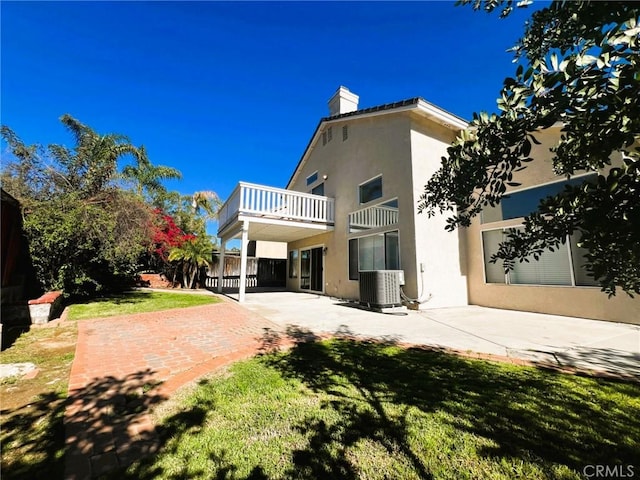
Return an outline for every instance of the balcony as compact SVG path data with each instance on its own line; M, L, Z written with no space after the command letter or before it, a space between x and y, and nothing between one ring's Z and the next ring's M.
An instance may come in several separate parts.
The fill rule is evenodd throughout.
M349 213L348 217L350 233L356 233L360 231L379 228L386 227L398 224L399 220L399 213L397 201L365 208Z
M248 229L248 239L255 240L289 242L316 235L325 231L333 230L334 220L334 199L300 192L240 182L218 213L218 236L224 241L239 236L243 228Z

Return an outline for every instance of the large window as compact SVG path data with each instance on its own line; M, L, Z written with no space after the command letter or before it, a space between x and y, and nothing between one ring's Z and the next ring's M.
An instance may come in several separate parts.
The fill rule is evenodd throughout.
M360 271L375 270L393 270L400 269L399 242L398 230L349 240L349 280L358 280Z
M518 218L527 216L537 209L541 200L547 197L555 195L562 192L566 186L574 186L583 184L586 181L594 181L597 177L596 173L588 175L561 181L526 189L507 194L502 197L500 204L495 207L489 207L484 209L482 213L482 223L487 223Z
M576 286L598 286L594 278L590 276L584 267L585 262L584 255L586 251L578 246L574 236L569 237L566 242L553 250L548 250L542 253L537 261L533 256L526 262L516 262L514 268L509 273L505 274L502 262L490 263L491 255L497 252L500 243L507 239L508 229L482 231L482 236L485 272L485 279L487 283L505 283L515 285L553 285Z
M360 204L364 204L370 202L374 200L382 197L382 175L368 181L359 186L359 200Z

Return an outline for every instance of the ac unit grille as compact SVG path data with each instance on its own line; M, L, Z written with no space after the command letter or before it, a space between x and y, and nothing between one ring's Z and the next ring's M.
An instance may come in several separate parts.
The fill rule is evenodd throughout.
M401 305L401 298L400 294L401 278L403 271L395 270L376 270L374 271L361 271L359 275L360 303L369 306L379 308L393 307Z

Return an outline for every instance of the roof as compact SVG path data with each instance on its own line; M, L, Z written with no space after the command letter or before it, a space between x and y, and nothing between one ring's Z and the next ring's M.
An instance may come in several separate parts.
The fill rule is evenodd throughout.
M321 118L313 134L291 176L287 184L286 189L290 186L296 174L301 166L315 139L321 127L324 123L339 120L346 118L364 116L368 115L390 113L394 110L416 107L415 108L423 107L421 110L435 114L443 115L460 124L467 124L467 121L440 108L420 97L414 97L412 98L403 100L341 114ZM451 128L451 124L443 123L443 124Z
M411 105L417 105L420 100L424 100L419 97L415 97L413 98L404 100L396 102L372 107L347 113L339 114L327 117L322 118L320 122L335 120L353 116L362 115L368 113L383 111Z
M10 204L17 207L20 207L20 202L7 192L4 189L0 188L0 198L2 202L7 202L5 203Z

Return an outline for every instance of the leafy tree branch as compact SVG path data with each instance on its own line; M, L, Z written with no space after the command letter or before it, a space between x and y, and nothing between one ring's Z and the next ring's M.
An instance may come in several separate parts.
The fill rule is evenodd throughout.
M506 78L498 100L499 114L475 113L468 128L450 146L440 168L425 186L417 208L429 216L448 211L447 230L467 226L483 209L497 206L509 189L520 186L517 174L537 160L531 156L533 144L539 144L538 133L555 126L562 128L559 140L551 148L553 173L568 178L583 172L598 172L597 181L565 189L562 193L542 200L536 211L524 219L524 229L512 233L493 259L503 260L507 271L519 262L566 241L567 235L577 235L582 246L589 249L585 267L599 282L604 292L614 296L618 287L629 294L640 293L640 149L640 9L636 2L553 1L549 6L533 12L522 37L513 48L517 66L514 78ZM458 3L489 12L499 11L501 17L508 17L515 7L532 3L507 0L464 0Z

